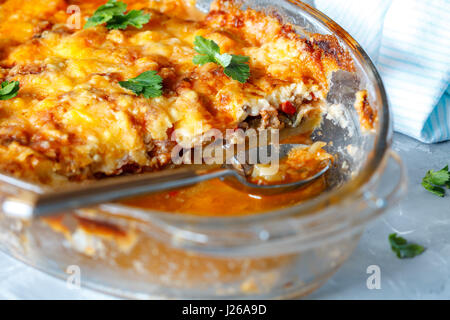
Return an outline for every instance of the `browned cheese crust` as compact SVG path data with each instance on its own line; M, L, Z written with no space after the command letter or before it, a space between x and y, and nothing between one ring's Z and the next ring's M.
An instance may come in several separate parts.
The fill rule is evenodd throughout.
M315 35L308 39L301 39L290 24L283 24L280 18L251 10L242 11L230 1L217 2L207 16L194 12L191 1L169 0L163 1L127 0L128 9L144 10L151 14L151 21L141 29L109 30L103 26L74 30L65 25L70 15L66 11L69 5L79 5L82 15L82 24L105 1L23 0L0 1L0 81L20 81L20 91L16 98L0 102L0 171L44 183L71 180L79 180L139 171L160 169L170 164L170 151L177 141L195 141L199 135L212 128L223 130L237 127L252 117L260 117L263 127L272 126L282 128L285 124L279 121L280 103L291 100L299 113L305 105L311 107L302 113L302 118L312 114L316 103L327 95L329 73L340 68L352 72L354 68L349 56L333 37ZM223 52L250 56L251 77L245 85L228 78L220 67L211 63L199 67L191 62L195 54L193 42L197 34L216 41ZM133 78L147 70L155 70L163 79L164 88L162 97L147 99L121 87L117 82ZM175 129L183 129L183 134L171 142L168 136ZM288 125L301 125L301 121L288 121Z

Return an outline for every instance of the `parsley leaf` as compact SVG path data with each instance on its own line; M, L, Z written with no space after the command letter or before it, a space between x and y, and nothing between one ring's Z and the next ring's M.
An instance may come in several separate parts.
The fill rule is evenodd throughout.
M162 95L162 78L158 75L156 71L147 71L134 78L127 81L120 81L119 85L134 92L134 93L138 95L142 95L146 98L151 98L158 97Z
M437 186L435 186L425 181L422 181L422 186L428 191L440 197L444 197L445 195L445 189L441 187Z
M412 258L418 255L419 255L425 251L424 247L420 245L412 243L407 243L409 242L405 239L399 236L395 233L389 235L389 240L391 247L392 251L396 253L397 257L401 259L408 258Z
M246 82L250 76L250 68L247 63L250 59L249 57L245 56L229 54L225 53L221 54L219 46L212 40L207 39L201 36L196 36L194 42L194 50L200 54L193 57L193 63L199 65L203 65L207 63L216 63L224 68L224 73L229 77L242 83Z
M249 57L243 56L232 55L232 59L230 65L226 68L224 69L224 73L231 78L238 81L242 83L245 83L250 76L250 69L249 65L244 62L249 62L250 58Z
M150 14L145 14L139 10L130 10L127 14L114 16L106 25L108 29L126 29L130 25L140 29L145 24L149 22L150 18Z
M220 49L218 45L212 40L207 39L201 36L196 36L194 42L195 47L194 48L200 55L195 56L193 60L195 64L199 64L202 65L209 62L215 63L220 65L225 68L231 63L232 56L228 54L220 54Z
M110 0L104 5L99 7L95 12L92 17L90 17L84 27L85 29L101 24L106 23L106 27L109 29L126 29L129 25L133 26L137 28L142 28L144 24L148 23L150 19L150 14L144 14L143 11L137 10L132 10L125 14L127 4L116 0Z
M447 166L440 171L429 170L426 174L422 181L422 186L427 190L432 193L441 197L445 197L445 190L443 186L450 188L450 176L449 167Z
M448 166L446 166L446 167L439 171L435 172L434 170L430 170L427 174L427 175L429 178L429 179L433 184L441 186L445 184L450 178L450 174L448 171Z
M1 83L0 90L0 100L7 100L15 97L19 94L18 93L20 87L20 83L17 81L13 81L9 82L5 81Z
M117 0L110 0L104 5L100 6L88 20L84 27L85 29L101 24L105 23L112 19L114 16L123 14L126 10L127 6L124 2L117 2Z

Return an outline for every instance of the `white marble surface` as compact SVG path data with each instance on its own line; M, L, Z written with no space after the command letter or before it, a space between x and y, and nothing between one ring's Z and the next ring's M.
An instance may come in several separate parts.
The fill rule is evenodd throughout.
M408 193L401 203L391 209L383 216L368 227L353 255L329 282L310 297L316 299L418 299L423 298L450 299L450 191L446 198L439 198L424 191L420 184L422 177L428 169L440 169L450 162L450 142L434 145L426 145L401 135L395 135L394 149L402 156L408 169L409 181ZM85 289L71 289L62 281L35 270L5 255L0 253L0 298L7 299L107 299L111 297ZM428 247L425 253L411 260L398 260L390 250L387 238L391 232L396 232L408 239ZM378 265L381 271L381 290L368 290L365 282L369 276L366 272L369 265Z

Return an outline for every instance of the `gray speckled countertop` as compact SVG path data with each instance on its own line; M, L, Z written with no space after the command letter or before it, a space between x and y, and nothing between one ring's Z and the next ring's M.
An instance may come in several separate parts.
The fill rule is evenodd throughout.
M396 134L394 141L394 150L398 152L407 166L409 179L409 191L400 204L392 208L383 216L368 226L355 252L335 276L320 289L309 297L314 299L450 299L450 191L446 198L439 198L423 190L420 184L424 173L430 169L440 169L450 162L450 142L432 145L426 145L402 135ZM69 289L65 282L53 278L0 253L0 299L107 299L111 297L85 289ZM409 260L398 260L390 250L387 237L391 232L396 232L409 240L419 243L427 247L427 251L420 256ZM378 265L381 272L381 288L372 290L367 289L366 281L369 276L366 272L369 265Z
M408 192L401 202L392 208L383 216L368 226L356 250L350 258L328 283L309 298L318 299L450 299L450 191L445 198L440 198L425 191L421 185L422 179L428 169L442 169L445 165L450 164L450 142L431 145L424 144L400 134L395 134L393 149L401 156L408 170ZM407 239L421 244L427 248L426 252L413 259L400 260L391 252L388 242L388 235L393 232L397 233ZM376 265L380 267L381 275L381 290L368 290L366 284L367 278L371 275L366 272L368 265Z

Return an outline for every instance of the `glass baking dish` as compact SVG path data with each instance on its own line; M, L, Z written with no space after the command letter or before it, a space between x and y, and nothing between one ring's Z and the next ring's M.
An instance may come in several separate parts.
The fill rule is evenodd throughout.
M158 212L112 203L66 213L51 220L26 221L0 214L0 249L22 261L57 277L68 279L66 271L72 266L80 267L81 285L118 296L132 298L217 298L226 299L289 298L307 295L319 287L340 267L353 251L365 226L399 198L405 192L405 171L401 161L390 149L392 134L389 106L382 82L372 62L356 41L328 17L300 1L279 0L275 7L270 0L244 0L244 6L278 15L295 26L300 36L312 33L333 34L352 55L357 70L356 74L334 73L329 98L330 103L344 105L337 120L330 112L313 136L313 140L333 141L327 150L339 156L335 167L329 176L329 182L334 187L315 198L291 207L249 216L218 218L201 217L195 215ZM353 106L355 92L360 89L368 89L371 105L378 110L379 121L373 133L360 130L357 114ZM0 201L21 191L10 184L2 183L0 187ZM204 11L208 10L210 1L197 1L197 6Z

